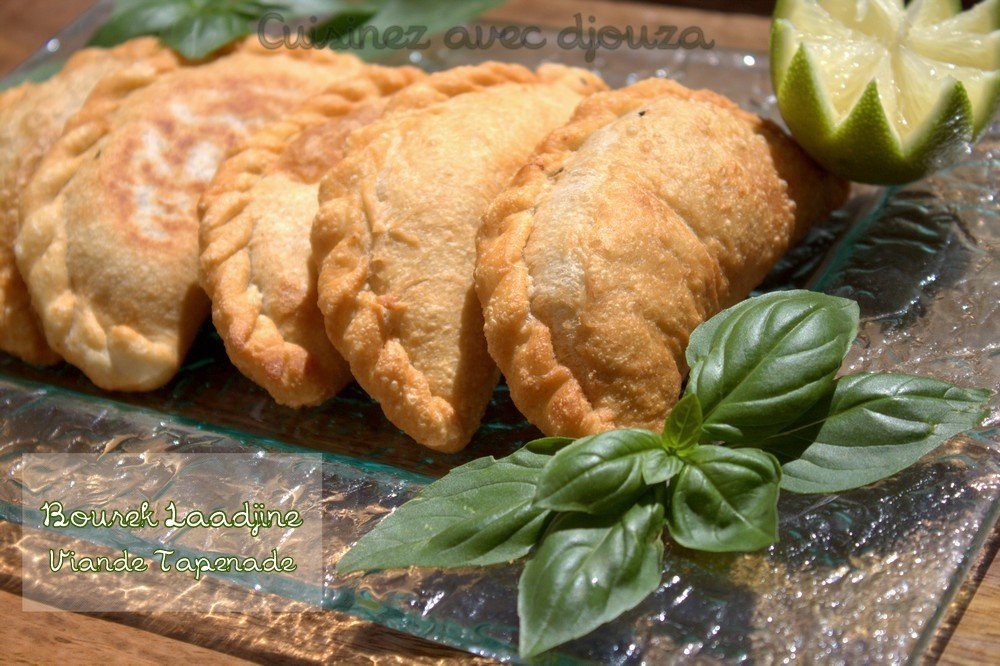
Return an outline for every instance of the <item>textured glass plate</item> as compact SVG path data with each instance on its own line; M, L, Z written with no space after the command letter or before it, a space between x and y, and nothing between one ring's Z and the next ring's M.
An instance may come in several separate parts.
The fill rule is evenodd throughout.
M703 555L668 544L663 583L656 593L615 622L563 648L549 659L626 663L680 661L775 663L800 658L834 663L911 661L918 658L937 632L970 567L980 557L1000 507L999 402L995 396L988 425L971 435L958 437L910 469L877 485L836 496L784 496L781 502L781 542L764 552L746 555ZM332 568L345 549L387 512L413 495L428 479L472 458L507 453L539 433L521 418L500 386L474 442L462 454L444 455L423 450L386 422L377 406L355 386L320 408L298 411L277 406L229 365L215 332L206 327L178 377L165 388L149 394L111 394L98 390L73 368L37 369L0 355L0 518L21 520L20 453L90 451L116 447L131 451L259 451L304 448L324 450L325 607L479 654L515 659L517 565L456 572L411 571L337 577ZM1000 262L1000 126L996 122L964 164L902 189L857 188L849 206L821 225L777 267L762 289L807 286L858 299L864 315L860 336L848 359L850 370L876 369L929 374L965 385L1000 387ZM618 51L601 54L591 66L616 86L649 76L671 76L690 86L713 88L759 114L776 117L764 55L717 51ZM287 612L253 625L224 611L258 609L253 591L226 589L224 581L205 581L218 587L220 614L171 621L170 634L255 657L321 660L330 652L328 625ZM544 59L584 65L582 52L559 51L552 40L543 51L430 51L397 57L434 69L495 58L534 65ZM53 52L33 57L31 67L46 66L80 45L102 16L98 9L62 34ZM88 592L24 579L24 596L56 605ZM9 525L0 524L0 577L19 577L19 546ZM40 537L36 525L24 525L21 545ZM239 495L241 479L212 478L205 483L228 484ZM122 598L141 591L122 589Z

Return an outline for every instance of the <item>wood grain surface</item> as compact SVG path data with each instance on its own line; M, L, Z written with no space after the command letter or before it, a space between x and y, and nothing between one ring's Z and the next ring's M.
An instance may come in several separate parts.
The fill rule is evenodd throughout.
M100 617L64 612L32 612L24 610L17 590L0 591L0 652L5 663L164 663L246 663L237 656L168 637L169 631L146 631L126 613ZM503 21L555 26L571 25L576 13L595 16L599 24L623 26L643 24L697 26L720 46L762 50L767 48L769 21L763 17L639 3L596 0L512 0L489 14L490 18ZM973 597L947 642L934 646L924 659L949 664L1000 664L1000 561L990 563L987 558L964 592ZM324 622L336 637L338 650L328 656L331 662L368 664L407 663L457 664L484 661L337 613L317 613L316 622ZM6 73L89 6L94 0L3 0L0 5L0 75ZM212 623L206 620L205 632L212 631ZM977 590L973 579L982 576Z

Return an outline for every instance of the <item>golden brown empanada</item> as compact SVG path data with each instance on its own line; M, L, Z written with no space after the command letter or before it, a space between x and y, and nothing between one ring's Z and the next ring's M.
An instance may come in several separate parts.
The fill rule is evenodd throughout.
M317 263L319 302L331 341L347 360L357 381L381 404L387 418L422 444L443 451L457 451L466 445L477 426L499 375L486 350L481 310L474 291L475 236L483 210L549 131L565 122L584 95L605 87L601 81L585 71L552 65L540 68L537 74L519 66L489 63L436 74L396 95L389 104L392 114L352 134L345 159L323 181L320 196L321 207L313 229L313 247ZM416 105L419 111L400 111Z
M706 318L744 298L809 224L843 203L848 186L819 168L776 126L742 110L725 98L707 91L693 91L668 80L647 80L618 91L596 94L581 105L570 123L552 134L486 214L480 234L476 284L484 310L489 351L506 377L514 403L545 434L576 437L620 427L641 427L658 431L679 393L686 368L683 355L690 332Z
M202 200L201 235L201 283L211 299L214 323L234 364L281 403L289 406L316 405L334 395L352 379L348 366L327 339L317 301L314 268L311 264L310 230L318 208L319 181L341 159L349 132L380 117L388 96L423 76L419 69L370 67L356 77L337 83L289 116L256 132L236 155L223 162Z
M252 37L232 53L207 64L179 69L160 77L131 69L105 78L40 165L26 192L20 233L15 247L19 266L50 345L100 387L113 390L151 390L173 377L208 310L208 300L198 285L198 200L222 158L253 130L287 112L339 79L357 74L364 65L355 57L324 51L267 50Z
M0 107L0 237L0 349L34 364L52 364L60 359L46 342L37 316L31 308L27 289L16 267L13 246L20 223L21 194L42 157L61 134L68 118L78 111L97 83L107 75L139 63L155 72L163 72L178 65L177 57L153 38L138 38L111 49L90 48L73 54L58 74L39 84L24 84L10 94L9 102Z

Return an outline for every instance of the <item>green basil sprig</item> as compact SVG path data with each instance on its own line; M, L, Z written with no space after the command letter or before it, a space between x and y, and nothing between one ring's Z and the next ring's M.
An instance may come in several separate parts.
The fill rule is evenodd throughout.
M477 566L511 561L527 554L537 541L550 516L550 511L535 504L534 499L538 477L551 456L552 449L572 441L563 437L535 441L504 459L481 458L453 470L440 480L427 486L417 498L400 507L386 518L339 561L337 571L346 572L364 569L389 569L413 566L444 567Z
M686 353L690 371L686 393L696 395L702 404L705 436L734 445L751 445L761 437L792 421L833 389L835 376L857 332L859 313L856 302L807 291L774 292L747 300L714 317L693 331Z
M830 397L781 432L760 441L759 446L786 460L782 487L788 491L803 493L832 493L867 485L901 471L952 437L979 424L989 413L982 407L992 394L988 390L961 388L933 378L886 373L861 373L840 378Z
M559 451L541 473L534 499L536 505L560 512L580 512L597 515L617 514L631 506L645 493L650 481L643 477L667 466L663 463L668 456L657 434L644 430L619 430L580 439Z
M593 516L577 513L563 513L556 518L544 535L537 551L527 562L519 582L518 612L521 619L519 652L526 657L533 656L586 633L634 607L657 588L662 577L664 545L661 536L664 525L664 508L661 487L647 491L630 507L616 514Z
M666 421L663 431L663 439L669 448L680 450L686 449L697 444L701 438L704 425L704 418L700 401L695 394L686 394L675 405Z
M674 540L689 548L707 551L721 552L758 550L776 542L778 525L777 504L782 469L774 456L763 451L749 448L735 449L711 445L695 447L684 459L684 467L671 487L669 531Z
M905 468L954 435L977 426L986 415L987 390L958 388L940 380L894 374L836 375L858 328L858 308L851 300L793 290L749 299L702 324L691 336L687 357L691 370L685 393L675 406L660 433L636 429L611 431L578 439L550 438L535 441L500 461L487 457L457 468L384 519L341 558L338 572L417 566L453 567L478 566L529 557L519 584L520 652L526 659L585 634L634 607L658 587L662 570L664 528L676 542L690 549L718 552L749 551L767 547L778 539L778 498L781 488L793 492L838 492L875 482Z
M117 0L110 18L91 38L91 45L109 47L142 35L157 35L166 44L185 57L194 60L203 58L226 45L252 33L258 20L269 11L288 12L289 18L306 15L317 2L306 2L307 7L296 7L296 1L280 2L249 0Z
M277 12L289 21L317 16L325 20L314 33L328 42L332 34L340 37L368 25L383 29L397 26L407 29L414 26L426 27L426 34L431 35L467 21L503 0L426 0L422 2L401 0L117 0L111 18L91 37L91 45L112 46L141 35L157 35L166 44L188 59L199 60L227 45L254 32L261 17L271 12ZM367 44L357 51L363 56L372 56L378 53Z

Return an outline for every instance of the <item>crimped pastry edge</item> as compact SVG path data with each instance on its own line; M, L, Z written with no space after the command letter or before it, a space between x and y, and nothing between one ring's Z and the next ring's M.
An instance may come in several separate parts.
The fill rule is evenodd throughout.
M0 329L0 348L29 363L37 365L52 365L62 360L58 353L50 347L45 337L41 321L31 305L28 289L16 265L13 247L9 247L11 275L0 304L4 311ZM93 61L109 58L135 62L159 56L167 58L166 49L154 37L139 37L109 49L88 48L73 54L53 78L39 84L22 84L9 92L20 91L16 99L11 98L7 103L14 104L40 90L41 86L53 85L75 70L88 65ZM11 169L0 177L0 201L5 202L0 208L0 227L18 231L21 223L21 192L33 174L25 170L26 160L30 162L40 157L37 153L19 156L9 164Z
M153 83L159 76L180 66L180 60L165 58L152 61L144 61L107 76L99 82L82 108L67 122L63 134L49 150L22 196L21 216L22 224L15 243L15 253L19 270L28 288L34 310L38 314L48 345L70 363L79 355L62 344L72 327L75 313L82 309L91 320L96 319L89 304L82 304L71 288L69 271L65 261L66 249L65 227L61 224L61 193L79 168L90 148L112 131L111 117L132 93ZM110 379L113 364L108 358L101 376L85 370L86 375L100 388L132 390L153 389L170 379L154 376L132 386L124 386ZM122 333L130 339L131 347L144 346L168 365L173 355L169 347L149 340L129 327L121 326ZM51 280L33 280L35 274L57 279L58 287L51 289ZM82 356L94 354L109 356L108 350L85 349Z
M61 359L49 346L44 336L39 318L31 307L26 286L16 265L12 244L0 250L5 266L0 269L8 274L0 296L0 349L29 363L37 365L50 365L58 363ZM16 232L20 220L19 211L18 173L21 169L20 160L11 159L8 170L0 176L0 228ZM37 85L27 82L0 94L0 118L11 107L22 102Z
M648 79L622 89L596 94L581 103L570 122L554 132L541 144L532 161L517 174L508 189L496 199L486 212L477 241L476 290L483 308L489 352L506 378L512 399L528 420L547 434L576 437L598 433L617 427L612 413L594 407L574 373L558 359L552 340L552 331L531 313L530 298L531 277L523 254L531 233L535 204L552 188L555 177L573 154L595 132L641 106L665 95L707 103L726 109L772 136L785 136L776 125L742 109L728 98L708 90L693 90L667 79ZM792 214L796 204L789 198ZM785 191L788 184L780 177Z
M320 192L320 211L314 224L312 238L314 255L319 271L319 302L331 341L350 363L353 375L366 391L379 401L387 418L424 446L444 452L455 452L465 447L477 426L482 414L477 415L471 426L463 421L448 401L433 394L426 376L411 364L407 353L399 342L389 337L382 316L383 306L367 287L371 246L370 223L364 217L359 192L337 187L335 183L354 182L362 177L370 166L362 160L364 147L380 136L379 122L352 133L350 141L351 155L325 178ZM490 62L475 66L461 67L434 75L408 88L393 98L389 110L402 112L423 108L460 95L507 83L535 83L565 80L583 94L606 88L600 79L581 70L555 65L545 65L535 73L519 65ZM357 333L349 340L345 334L349 329Z
M352 79L335 83L326 91L307 101L294 113L264 127L253 134L239 151L223 162L201 201L199 282L212 301L213 322L225 345L228 356L241 372L266 390L280 404L295 407L320 404L340 391L352 378L347 363L341 359L338 368L325 368L316 362L309 351L285 338L274 321L250 307L250 291L254 284L252 276L250 242L253 237L253 222L240 214L252 199L252 191L280 160L287 145L305 130L350 113L366 103L392 94L420 78L421 72L414 68L387 68L371 66ZM271 325L262 325L265 318Z
M174 57L146 61L105 77L94 89L83 108L67 122L63 135L50 150L36 172L22 200L22 221L27 222L30 216L33 225L23 224L15 245L18 268L29 287L32 304L40 317L48 344L67 361L79 367L95 385L108 390L137 391L155 390L172 379L179 361L176 346L155 341L127 325L101 326L105 341L103 348L69 349L65 343L76 319L97 322L94 310L89 303L82 303L71 288L69 271L65 261L66 249L65 229L62 224L60 195L91 148L112 132L115 115L133 93L155 83L161 76L185 64L171 51ZM255 37L250 37L224 53L245 53L265 57L286 55L294 59L333 65L339 62L360 62L356 56L323 51L269 50L260 45ZM126 379L115 369L123 364L130 365L133 358L142 358L141 371ZM32 284L31 276L36 270L50 278L35 283L57 281L58 287L43 289ZM118 360L113 360L110 339L113 335L119 354ZM87 358L88 363L73 363L76 358Z

